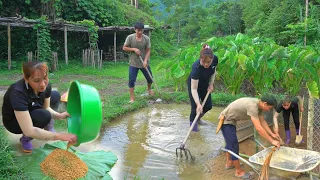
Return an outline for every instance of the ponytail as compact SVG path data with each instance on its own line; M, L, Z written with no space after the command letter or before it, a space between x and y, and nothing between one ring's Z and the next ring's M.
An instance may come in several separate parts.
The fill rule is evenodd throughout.
M200 58L204 58L208 57L213 58L213 52L208 44L204 44L202 47L201 51L200 52Z

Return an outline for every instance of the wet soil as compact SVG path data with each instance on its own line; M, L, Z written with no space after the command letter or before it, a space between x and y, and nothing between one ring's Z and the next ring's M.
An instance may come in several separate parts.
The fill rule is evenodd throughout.
M212 159L207 163L210 167L210 172L207 176L206 179L219 180L238 180L241 178L235 177L235 169L225 170L225 161L226 163L225 153L220 153L218 156ZM253 140L249 139L246 140L239 143L240 147L240 153L245 154L249 156L251 156L257 153L258 152L263 150L263 148L257 145ZM291 132L293 137L291 137L291 141L289 145L289 147L297 148L306 149L306 131L307 130L303 129L302 130L303 139L305 142L299 145L296 145L294 141L295 141L295 130L292 126L291 128ZM242 162L243 164L243 168L246 172L250 172L254 173L254 172L252 168L246 164ZM269 179L278 180L287 180L286 178L278 177L276 177L271 174L270 173L269 178ZM301 174L297 179L298 180L305 180L309 179L309 176L305 174ZM264 140L260 138L260 140L259 140L264 146L268 147L272 146L271 144ZM285 136L284 132L280 131L280 135L283 140L285 141ZM258 175L254 174L254 180L258 180ZM280 126L279 126L280 129L284 127Z

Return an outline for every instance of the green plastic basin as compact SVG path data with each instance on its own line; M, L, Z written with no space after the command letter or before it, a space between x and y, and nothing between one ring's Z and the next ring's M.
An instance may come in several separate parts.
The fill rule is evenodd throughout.
M98 91L93 87L85 84L81 84L77 81L73 81L70 85L68 96L67 110L70 115L68 119L68 132L74 134L78 136L78 142L73 146L78 146L82 143L88 142L94 140L98 135L100 131L102 120L102 109L100 97Z

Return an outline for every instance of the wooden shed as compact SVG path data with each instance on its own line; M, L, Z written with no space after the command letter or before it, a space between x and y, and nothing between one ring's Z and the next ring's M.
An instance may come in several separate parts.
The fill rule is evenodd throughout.
M114 62L117 62L117 37L125 37L129 34L134 33L134 27L126 26L109 26L107 27L99 27L99 34L103 34L99 38L103 37L107 37L108 40L107 43L110 51L111 48L113 52ZM31 28L40 21L37 20L27 19L15 17L0 17L0 25L7 26L8 46L8 68L10 71L11 67L11 27L20 27ZM88 32L88 28L86 26L78 25L67 23L63 21L47 21L50 29L55 30L64 31L64 51L65 63L68 64L68 32L72 31L79 32ZM145 29L145 33L147 33L149 37L151 37L151 33L154 28L147 26ZM106 42L102 40L98 42ZM104 44L102 43L98 43L99 45ZM110 41L111 38L114 41ZM123 40L122 44L125 42ZM109 47L112 46L112 48Z

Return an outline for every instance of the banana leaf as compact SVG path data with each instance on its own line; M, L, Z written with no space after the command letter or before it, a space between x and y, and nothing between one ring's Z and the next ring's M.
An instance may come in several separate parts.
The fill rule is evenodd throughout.
M317 83L318 82L312 81L307 83L307 87L309 92L309 95L315 98L319 99L319 87Z
M73 152L84 162L85 162L88 167L88 171L86 175L82 180L88 179L95 179L112 180L112 177L108 173L117 161L117 157L111 152L107 152L102 150L84 153L76 150L71 147L68 151ZM58 148L62 149L66 149L67 147L66 143L61 141L55 142L46 144L42 147L37 148L33 150L32 154L28 155L15 156L16 161L22 165L27 176L35 180L52 179L43 173L40 168L40 164L54 149Z

